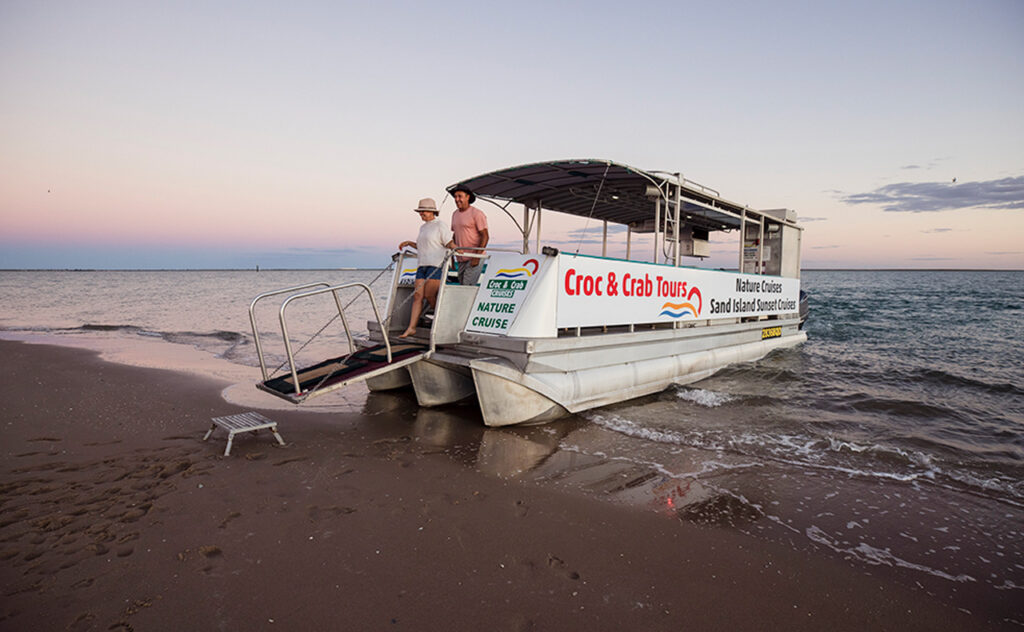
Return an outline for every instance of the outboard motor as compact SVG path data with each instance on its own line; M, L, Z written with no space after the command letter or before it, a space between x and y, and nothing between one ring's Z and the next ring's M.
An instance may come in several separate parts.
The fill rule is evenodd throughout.
M799 299L799 329L802 329L808 316L809 309L808 300L808 295L804 290L800 290Z

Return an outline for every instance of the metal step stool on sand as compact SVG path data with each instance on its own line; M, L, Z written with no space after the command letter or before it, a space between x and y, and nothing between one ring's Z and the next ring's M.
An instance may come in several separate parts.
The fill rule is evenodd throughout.
M277 423L256 412L251 411L244 413L212 418L212 425L202 440L207 440L218 426L228 432L227 443L224 456L229 456L235 434L247 432L256 432L263 429L269 429L281 446L286 445L281 436L277 431Z

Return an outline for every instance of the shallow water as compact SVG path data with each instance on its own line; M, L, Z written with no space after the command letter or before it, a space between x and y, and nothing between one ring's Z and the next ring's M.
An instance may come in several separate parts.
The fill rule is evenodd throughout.
M468 405L416 412L412 431L419 440L447 446L454 455L488 474L533 479L651 508L697 524L736 529L803 548L828 551L860 564L889 566L930 592L971 594L979 603L1024 601L1024 302L1024 272L807 271L802 282L812 300L807 344L777 351L758 362L730 367L703 381L537 428L479 431L476 442L467 447L461 427L477 413ZM246 310L259 292L317 281L371 283L382 310L390 276L377 271L174 271L170 272L0 272L0 329L68 340L87 338L145 339L190 346L251 369L257 362ZM327 298L295 310L288 323L295 346L305 344L336 312ZM284 358L275 299L256 313L272 368ZM361 393L342 401L369 413L388 407L411 408L410 396ZM334 321L299 356L318 361L345 343L339 321ZM362 327L371 312L369 301L352 292L351 321ZM1002 617L1022 622L1024 616L1010 608Z

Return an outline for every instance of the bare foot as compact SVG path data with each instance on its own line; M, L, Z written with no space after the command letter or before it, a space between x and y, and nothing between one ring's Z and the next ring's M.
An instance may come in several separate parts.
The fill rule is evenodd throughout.
M410 336L415 334L416 330L415 328L410 328L403 332L400 336L399 334L398 338L406 338Z

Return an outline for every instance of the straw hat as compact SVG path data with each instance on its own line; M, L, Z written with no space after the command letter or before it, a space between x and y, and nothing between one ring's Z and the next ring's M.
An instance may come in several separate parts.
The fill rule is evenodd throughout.
M424 198L419 201L418 207L413 211L418 212L433 212L436 216L439 212L437 208L435 200L431 198Z

